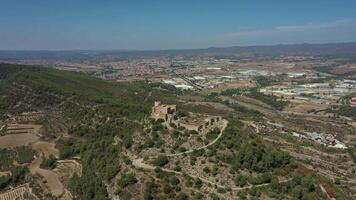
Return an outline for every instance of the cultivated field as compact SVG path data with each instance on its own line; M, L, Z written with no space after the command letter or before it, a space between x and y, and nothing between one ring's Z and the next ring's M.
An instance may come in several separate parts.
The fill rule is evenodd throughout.
M22 133L20 134L14 134L2 136L0 138L0 148L14 148L22 146L27 146L34 142L38 141L39 137L37 135L30 133Z
M0 194L0 200L38 200L38 198L34 195L31 193L31 189L30 189L28 184L26 184L9 190L2 194Z
M33 149L39 152L40 156L37 156L33 162L29 166L30 171L32 175L39 174L43 178L44 182L54 196L59 196L65 192L64 187L57 173L51 170L41 169L40 165L44 159L49 157L50 155L59 156L59 151L55 147L56 144L44 141L40 141L39 133L41 126L35 125L10 124L7 129L7 134L0 137L0 148L14 148L22 146L29 146ZM20 187L20 188L9 193L8 195L16 194L22 197L23 193L19 192L25 190L24 187ZM68 171L73 171L72 169Z

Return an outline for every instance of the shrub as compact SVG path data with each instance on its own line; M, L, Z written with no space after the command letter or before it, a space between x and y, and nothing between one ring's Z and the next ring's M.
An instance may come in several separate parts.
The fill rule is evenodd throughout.
M242 175L239 175L235 180L235 185L241 187L245 186L247 183L247 177Z
M118 182L119 187L124 188L128 186L129 185L131 185L137 183L137 180L134 173L126 173L122 175Z
M163 166L167 164L168 164L169 160L168 160L167 156L163 155L160 155L155 159L154 164L154 165L162 167Z
M56 158L52 155L50 155L48 159L43 160L43 161L40 166L41 168L46 169L53 169L55 166L56 162Z
M22 146L24 147L20 147L16 148L17 155L17 159L18 163L22 164L27 163L31 163L34 158L34 156L36 152L32 149L28 147Z
M0 176L0 190L4 189L6 187L10 184L11 180L11 176Z

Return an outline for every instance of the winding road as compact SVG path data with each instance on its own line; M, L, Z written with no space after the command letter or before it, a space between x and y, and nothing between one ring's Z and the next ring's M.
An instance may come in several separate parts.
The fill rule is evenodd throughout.
M187 151L182 152L173 154L166 154L167 157L173 157L182 155L191 153L195 151L199 151L200 150L205 149L210 146L216 143L220 138L222 136L225 129L227 127L228 121L223 119L222 122L223 124L221 130L219 134L213 141L208 144L198 148L189 150Z
M200 150L205 149L214 144L220 139L223 134L225 129L227 126L228 122L227 120L223 120L223 125L219 135L211 142L208 144L195 149L193 149L183 152L172 154L166 154L167 157L172 157L184 155ZM156 166L151 165L144 163L144 162L143 158L136 158L138 159L134 159L132 163L134 167L139 169L153 171L156 169ZM215 182L213 182L207 179L193 175L188 174L186 174L195 179L198 178L204 183L219 187L220 188L229 188L227 187ZM232 189L230 190L237 191L247 189L249 189L253 187L261 187L269 185L271 183L264 183L266 184L254 185L250 185L242 187L228 187ZM162 171L170 173L173 173L177 175L184 175L184 173L182 172L171 170L172 169L161 168ZM279 181L279 183L287 182L291 180L290 179L286 179L286 180Z

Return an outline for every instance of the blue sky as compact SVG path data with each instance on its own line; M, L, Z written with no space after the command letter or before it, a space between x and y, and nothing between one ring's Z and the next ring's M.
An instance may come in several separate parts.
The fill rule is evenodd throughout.
M0 49L15 50L62 50L85 49L177 49L236 46L302 43L319 43L356 41L356 0L219 0L129 0L125 1L117 0L0 0Z

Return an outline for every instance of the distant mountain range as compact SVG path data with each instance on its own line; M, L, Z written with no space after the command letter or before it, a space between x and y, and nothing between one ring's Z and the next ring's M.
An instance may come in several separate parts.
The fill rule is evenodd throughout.
M148 51L136 50L129 51L127 50L79 50L57 51L8 51L6 50L0 51L0 59L56 59L85 59L116 58L139 57L170 56L177 56L179 55L186 56L207 55L216 56L249 55L273 56L288 55L345 55L356 54L356 42L351 42L347 43L339 43L317 44L296 44L261 46L238 46L218 48L215 47L203 49L193 49L171 50L146 50Z

